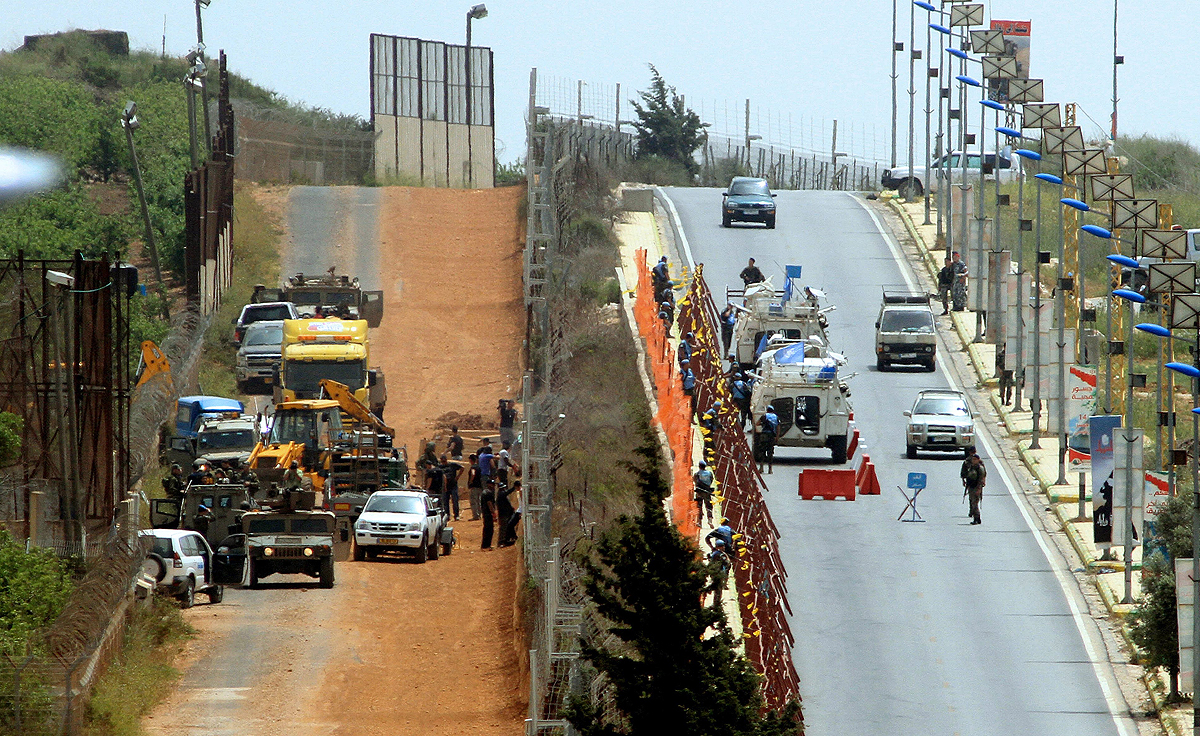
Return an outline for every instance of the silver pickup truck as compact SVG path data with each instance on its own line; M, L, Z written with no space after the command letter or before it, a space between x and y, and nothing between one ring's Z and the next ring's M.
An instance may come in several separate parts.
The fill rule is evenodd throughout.
M931 177L923 164L914 164L910 170L909 165L901 165L883 170L881 177L881 186L886 189L897 190L902 197L917 198L928 192L939 191L940 182L947 177L946 167L949 166L949 180L953 185L963 182L963 162L959 151L954 151L935 160L932 166L933 172ZM1001 151L999 159L999 175L1001 184L1016 182L1021 174L1021 157L1012 155L1011 149L1006 148ZM980 179L980 153L968 151L966 163L966 178L968 182ZM993 167L996 157L995 152L984 152L985 169L983 175L985 181L995 181Z

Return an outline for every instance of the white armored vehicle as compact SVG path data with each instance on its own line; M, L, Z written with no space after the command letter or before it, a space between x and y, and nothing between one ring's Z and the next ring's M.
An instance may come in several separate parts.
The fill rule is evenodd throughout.
M762 355L760 369L752 390L751 409L755 422L755 456L760 456L758 420L766 411L767 406L773 406L779 420L776 447L825 447L831 450L833 462L840 464L846 461L851 410L849 385L839 379L838 370L845 360L814 341L801 341L768 350Z
M738 312L730 348L732 362L745 369L755 366L772 336L778 335L789 341L803 340L815 335L828 342L826 334L827 320L825 316L834 307L820 307L820 301L825 294L810 287L795 287L790 277L784 291L775 290L770 280L750 285L744 289L726 289L727 302L734 305Z

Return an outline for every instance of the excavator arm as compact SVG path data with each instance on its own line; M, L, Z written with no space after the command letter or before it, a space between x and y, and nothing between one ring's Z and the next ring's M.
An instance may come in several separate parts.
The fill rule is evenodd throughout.
M376 433L394 437L396 431L385 424L370 411L368 407L355 397L349 387L339 382L328 379L321 379L320 384L324 395L328 398L338 402L341 409L359 422L372 428Z

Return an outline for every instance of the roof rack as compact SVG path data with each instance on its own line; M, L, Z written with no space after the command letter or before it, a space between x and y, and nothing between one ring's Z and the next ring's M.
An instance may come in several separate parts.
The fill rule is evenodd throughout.
M930 303L930 297L929 293L912 291L907 289L898 289L883 287L883 300L885 304L904 304L923 305L928 306Z

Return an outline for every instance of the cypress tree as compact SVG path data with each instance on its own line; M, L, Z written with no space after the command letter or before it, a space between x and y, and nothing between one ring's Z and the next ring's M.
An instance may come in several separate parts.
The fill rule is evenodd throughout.
M567 717L583 736L605 736L676 733L694 736L782 736L802 733L798 703L764 716L758 676L744 657L737 653L718 596L710 607L702 604L703 595L713 589L714 579L692 543L682 536L666 516L663 503L668 493L656 444L647 431L643 445L636 451L641 463L628 466L638 482L642 512L636 517L623 516L596 544L595 557L584 559L586 591L620 643L612 647L583 646L582 655L610 680L615 692L615 703L622 716L621 723L604 723L586 699L572 698Z

